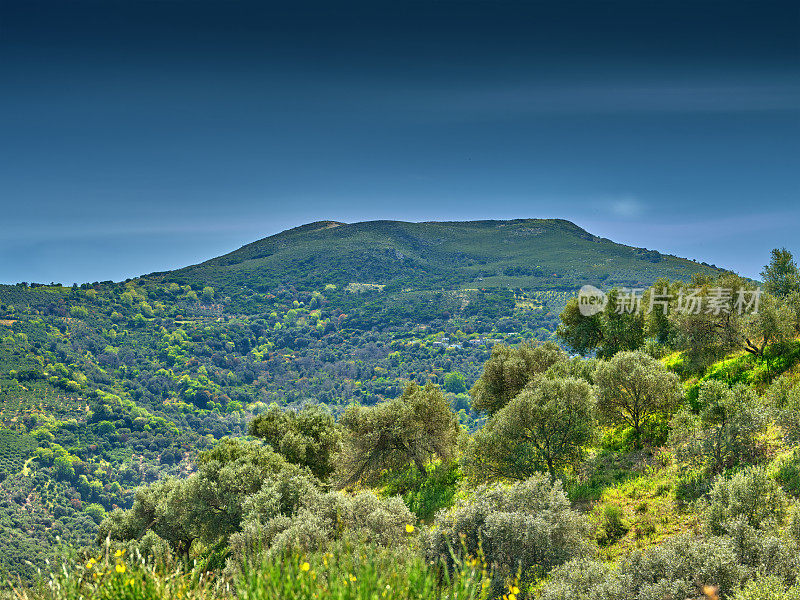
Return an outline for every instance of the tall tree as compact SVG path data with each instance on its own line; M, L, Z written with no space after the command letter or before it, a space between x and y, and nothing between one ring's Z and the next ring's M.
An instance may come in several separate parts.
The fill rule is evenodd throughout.
M598 387L598 410L605 419L616 425L628 425L634 429L636 447L641 447L642 427L647 417L655 413L666 411L676 406L682 395L681 386L677 376L666 369L662 363L641 352L620 352L609 360L599 363L595 375L595 380Z
M531 382L525 389L494 415L486 426L475 434L465 457L466 470L474 479L486 481L499 478L523 480L540 471L548 471L551 481L555 481L558 469L575 461L581 455L581 447L589 441L594 431L593 408L594 397L591 386L585 380L569 377L565 378L539 378Z
M764 411L755 392L740 383L732 388L722 382L711 380L703 383L700 387L698 400L702 407L699 416L684 410L678 412L673 419L670 434L670 445L674 448L679 459L702 466L706 463L715 473L742 462L754 461L760 453L758 439L766 423Z
M608 302L602 314L602 321L603 340L597 352L599 358L609 358L622 351L633 351L639 349L644 343L644 309L626 300L624 294L631 294L613 288L608 295Z
M761 273L765 286L766 291L774 295L779 298L785 298L794 291L800 290L800 271L792 256L791 252L784 248L772 250L770 263L766 265Z
M567 354L555 344L550 342L536 346L525 344L514 348L501 344L494 347L489 360L485 363L483 372L470 391L473 410L493 414L499 410L520 393L527 383L537 376L544 373L553 365L567 359Z
M400 397L369 407L354 405L348 407L339 422L344 429L344 448L341 458L341 485L346 486L361 482L374 481L384 470L405 468L411 463L424 473L427 462L436 457L446 460L452 459L460 430L457 417L437 385L427 384L424 388L411 382Z
M743 324L744 350L760 358L764 358L766 346L773 345L780 351L785 344L793 338L795 332L794 323L794 314L790 307L780 301L775 297L769 294L762 295L758 312L746 315Z
M585 356L594 352L600 357L609 357L620 351L629 351L638 349L644 344L645 326L644 311L638 309L636 303L627 303L621 290L613 289L607 293L608 302L600 313L588 316L581 314L577 298L570 299L560 316L561 322L557 329L557 334L570 349Z
M602 314L587 316L581 314L577 297L570 298L560 315L561 322L557 328L557 334L570 350L585 356L593 352L600 347L603 341L603 331Z
M674 328L675 347L683 351L687 366L697 369L702 368L721 358L730 352L744 347L743 325L746 317L734 306L739 292L750 294L755 290L754 284L734 274L726 274L715 280L707 276L695 276L689 284L680 285L675 289L677 310L670 311L669 318ZM730 305L724 309L714 310L712 303L716 295L723 292L731 294Z
M643 303L646 315L645 322L645 329L648 336L654 338L659 344L666 345L674 338L674 328L669 319L669 315L671 300L674 296L677 286L665 278L659 278L644 294ZM672 309L676 309L673 304Z

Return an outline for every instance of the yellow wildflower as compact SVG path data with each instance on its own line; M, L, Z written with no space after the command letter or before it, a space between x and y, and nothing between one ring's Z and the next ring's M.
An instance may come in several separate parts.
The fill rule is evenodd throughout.
M115 568L116 572L121 574L125 572L126 568L124 564L120 563L118 563Z
M357 579L355 575L350 574L350 580L351 582L355 582Z
M300 565L300 569L305 572L309 571L310 567L310 565L308 562L304 562Z
M118 558L122 557L125 551L121 549L118 549L115 553L115 557Z
M406 524L406 532L410 534L411 533L413 533L415 529L413 525L409 524Z

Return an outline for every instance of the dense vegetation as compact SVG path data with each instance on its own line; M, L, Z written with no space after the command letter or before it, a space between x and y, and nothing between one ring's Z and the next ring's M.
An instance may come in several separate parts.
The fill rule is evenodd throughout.
M288 286L317 290L327 284L346 286L355 282L385 286L388 293L422 289L426 290L488 288L572 291L586 283L608 286L634 286L652 283L657 277L686 278L695 272L716 273L718 269L647 249L624 246L593 235L566 220L520 219L509 221L491 221L410 223L394 221L378 221L348 224L327 221L308 224L253 243L233 252L198 265L165 274L154 273L149 277L196 286L210 285L229 295L247 287L261 292Z
M565 293L521 288L450 289L392 288L378 277L352 286L332 268L330 284L297 277L297 287L264 279L261 289L224 281L243 262L256 261L255 244L244 261L216 259L206 282L184 279L190 271L79 286L6 286L0 291L3 333L0 351L2 529L2 562L8 573L33 582L45 558L78 552L63 570L20 593L32 598L91 598L234 597L338 598L395 597L651 599L711 597L747 599L800 596L800 503L800 367L800 279L790 253L776 250L763 275L767 289L757 315L661 312L621 315L611 308L586 318ZM686 283L660 278L657 288L709 297L720 287L752 289L754 283L707 268ZM563 222L536 222L540 238ZM288 233L323 236L343 226ZM656 282L656 274L646 269L636 281ZM534 228L530 222L509 222L507 228ZM387 224L387 231L409 231L405 224Z

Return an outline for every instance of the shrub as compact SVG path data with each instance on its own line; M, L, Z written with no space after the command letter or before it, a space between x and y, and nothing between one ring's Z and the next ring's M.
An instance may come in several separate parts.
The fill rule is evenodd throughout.
M777 577L769 575L752 580L733 595L732 600L800 600L800 587L796 586L787 589L786 584Z
M709 598L705 593L710 587L722 598L729 597L758 572L765 573L777 568L777 587L790 577L791 562L786 562L787 553L780 554L785 561L780 565L767 552L760 555L761 562L750 566L741 564L736 542L730 537L697 538L689 536L676 536L657 546L635 551L628 557L621 560L615 568L590 560L574 560L554 569L542 589L541 600L664 600L670 598ZM750 582L744 589L749 593L757 587ZM742 596L742 600L759 600L760 596Z
M619 506L612 504L608 504L603 507L600 517L598 536L598 542L603 545L607 545L612 544L621 538L627 533L629 529L628 525L624 522L622 512Z
M480 486L471 497L461 500L451 511L437 515L434 527L427 534L423 543L428 560L452 562L453 557L476 556L482 551L488 564L494 572L494 593L500 593L503 584L521 573L523 582L545 574L553 567L573 558L587 554L590 548L587 541L588 523L585 517L572 510L559 481L551 484L546 476L536 475L527 480L511 485Z
M791 454L782 456L772 463L771 468L773 471L772 475L781 485L785 491L795 497L800 496L800 449L794 449Z
M591 559L581 558L572 560L554 569L542 589L540 600L633 600L635 596L630 576L624 575L618 571L604 564Z
M296 498L295 510L281 510L278 504L278 498L285 498L286 494L265 487L260 493L250 498L245 504L245 518L241 532L231 535L230 544L234 559L234 568L265 555L279 556L288 551L314 552L323 550L332 542L344 537L381 546L398 546L408 539L407 527L412 526L417 521L399 497L381 499L372 492L367 491L352 495L341 492L322 493L309 488Z
M712 534L717 535L727 532L730 522L740 521L753 528L768 530L774 529L785 520L787 505L787 498L784 491L776 481L770 478L762 468L751 467L737 473L730 478L719 477L715 480L709 495L709 503L704 513L705 528Z
M621 562L620 572L628 578L637 595L637 600L662 600L667 597L678 598L700 597L704 586L718 586L723 594L736 589L747 575L748 570L739 564L732 543L724 538L708 539L676 536L657 546L635 552Z
M75 318L79 318L84 319L88 317L88 311L86 307L82 306L73 306L70 310L70 315Z

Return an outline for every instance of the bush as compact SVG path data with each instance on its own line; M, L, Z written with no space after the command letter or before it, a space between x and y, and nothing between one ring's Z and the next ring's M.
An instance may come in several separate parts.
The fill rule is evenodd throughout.
M779 578L769 575L768 576L760 577L749 582L741 589L734 594L732 600L800 600L800 587L796 586L789 588Z
M785 491L795 497L800 496L800 450L796 449L789 455L782 456L772 463L772 468L774 469L773 476L781 485Z
M714 535L718 535L728 531L730 523L740 521L755 529L774 530L785 521L787 506L787 496L778 483L769 477L763 469L751 467L737 473L730 478L719 477L715 480L709 495L709 503L703 515L707 531Z
M434 527L426 534L424 545L427 558L434 561L445 560L452 564L453 557L478 556L482 551L494 574L494 593L500 593L503 585L521 574L523 583L545 574L552 568L570 559L586 555L590 549L587 539L589 527L585 517L572 510L560 483L551 484L546 476L536 475L525 481L509 485L480 486L471 497L461 500L451 511L437 515Z
M549 578L542 589L540 600L633 600L635 596L630 577L622 574L618 571L606 565L591 559L582 558L572 560L554 569Z
M612 544L627 534L629 528L623 519L622 511L619 506L612 504L606 504L603 508L600 518L598 537L598 542L602 545L608 545Z
M768 553L762 553L758 564L751 566L741 564L736 544L731 537L697 538L686 536L676 536L657 546L635 551L628 557L621 560L615 568L591 560L581 559L571 561L554 569L542 588L541 600L664 600L668 598L709 598L704 592L710 588L715 590L721 598L729 597L758 572L767 572L774 567L785 579L790 577L790 562L778 563L771 560ZM752 583L745 590L757 589ZM782 556L785 560L789 554L784 552ZM750 600L750 595L742 598ZM761 597L751 596L755 600Z
M262 555L279 556L288 551L313 552L324 550L329 544L344 537L380 546L400 546L409 538L407 528L417 521L399 497L380 499L371 490L352 495L341 492L322 493L311 489L306 490L296 498L296 510L280 510L277 499L286 496L286 492L281 493L266 486L263 490L245 503L245 515L242 531L231 536L230 544L234 559L234 568L256 559L260 560Z
M749 570L738 564L738 558L731 542L723 538L711 539L694 538L687 536L679 536L669 539L660 545L636 552L621 562L620 572L628 578L637 595L637 600L662 600L667 597L678 598L693 598L701 595L704 586L718 586L723 594L736 589L745 578Z

